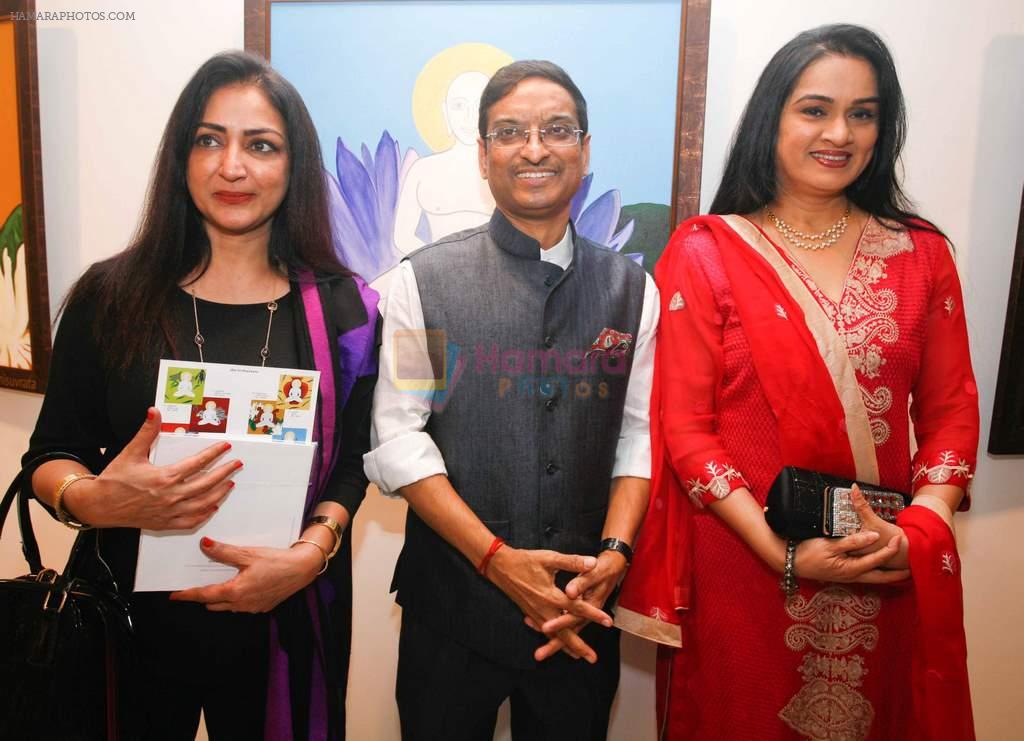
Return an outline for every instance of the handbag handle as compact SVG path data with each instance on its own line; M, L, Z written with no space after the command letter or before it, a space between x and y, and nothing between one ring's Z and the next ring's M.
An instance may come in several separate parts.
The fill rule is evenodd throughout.
M21 490L22 476L22 471L19 471L11 483L6 492L0 505L0 532L6 522L9 512L14 500L19 494ZM20 501L19 503L19 521L20 519ZM28 529L31 531L31 524ZM35 550L38 551L38 546Z
M32 482L25 482L25 473L51 460L71 460L87 467L83 460L66 452L51 452L39 455L22 468L9 486L0 505L0 530L5 523L15 498L18 499L17 515L22 544L22 552L32 574L37 574L44 570L37 539L33 528L29 506L29 501L32 496L28 492ZM65 579L69 581L78 573L85 552L98 546L95 530L80 531L71 549L67 563L63 573Z

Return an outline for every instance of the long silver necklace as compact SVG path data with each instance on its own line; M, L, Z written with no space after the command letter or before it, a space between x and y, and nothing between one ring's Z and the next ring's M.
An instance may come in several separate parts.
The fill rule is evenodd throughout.
M802 249L814 251L825 249L835 244L844 234L848 226L851 213L851 207L849 203L844 213L836 223L824 231L816 233L803 232L794 228L778 216L766 204L764 208L765 214L782 236L792 245Z
M276 300L271 300L266 305L268 312L268 322L265 340L260 352L261 362L261 366L265 367L266 361L269 354L269 341L274 313L277 311L278 307ZM203 350L203 346L205 343L205 339L200 330L198 316L197 301L194 289L190 289L193 307L195 324L195 332L194 341L199 353L200 363L204 363Z

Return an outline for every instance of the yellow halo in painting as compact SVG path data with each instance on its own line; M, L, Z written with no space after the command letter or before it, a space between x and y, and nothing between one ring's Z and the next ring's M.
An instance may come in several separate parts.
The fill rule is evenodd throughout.
M449 148L454 142L454 137L449 133L444 119L443 105L449 86L455 78L464 73L475 71L490 77L500 68L514 61L510 55L498 48L484 43L472 42L459 44L445 49L433 57L425 64L416 80L411 103L414 122L421 137L434 152Z

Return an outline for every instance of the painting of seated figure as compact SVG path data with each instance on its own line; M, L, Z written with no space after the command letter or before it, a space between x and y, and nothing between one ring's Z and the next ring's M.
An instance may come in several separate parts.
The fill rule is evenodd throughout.
M646 0L602 3L546 2L497 3L486 1L393 3L381 2L267 3L269 42L270 61L297 87L309 107L320 136L336 249L342 261L381 290L404 255L456 232L488 223L495 205L479 167L479 99L488 80L502 66L520 59L548 59L565 68L587 94L591 141L590 170L572 203L571 217L579 235L627 255L650 270L668 239L673 180L678 65L665 60L678 60L681 6L678 0ZM545 17L545 34L535 34L537 17Z

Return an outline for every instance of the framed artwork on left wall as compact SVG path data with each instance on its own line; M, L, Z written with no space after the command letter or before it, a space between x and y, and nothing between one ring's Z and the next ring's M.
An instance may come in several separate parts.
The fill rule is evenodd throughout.
M40 143L34 0L0 0L0 387L40 393L45 389L51 346L50 319L45 250Z

